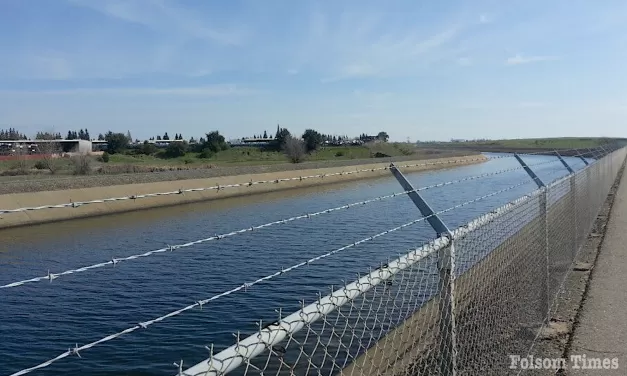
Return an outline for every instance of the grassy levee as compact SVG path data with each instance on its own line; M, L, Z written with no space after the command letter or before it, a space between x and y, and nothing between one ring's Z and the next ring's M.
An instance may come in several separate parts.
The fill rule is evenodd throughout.
M294 171L285 171L266 173L215 177L209 178L122 185L53 191L17 193L0 195L0 209L7 210L28 207L62 204L118 197L122 197L207 187L224 186L232 184L244 184L244 186L225 189L200 191L131 200L113 201L83 205L73 208L57 208L0 214L0 229L11 227L94 216L188 203L307 187L365 179L390 175L389 170L380 170L299 180L261 184L249 186L245 183L252 181L271 181L301 176L320 175L361 170L377 169L389 166L388 162L359 165ZM445 168L484 162L486 158L480 155L471 156L412 161L406 161L402 165L417 165L403 168L404 173Z
M475 250L495 248L480 260L478 256L475 264L457 278L455 287L457 359L458 375L507 375L509 370L510 354L523 357L527 354L546 315L546 297L547 272L545 248L544 218L538 215L498 245L499 231L505 231L504 225L516 222L518 213L538 205L539 201L536 197L480 228L455 241L455 248L458 255L465 253L465 249ZM434 296L402 324L391 331L342 371L342 375L439 375L439 363L442 358L439 349L440 340L439 331L439 296ZM548 214L549 219L572 203L567 195L555 202L550 208ZM553 274L553 267L549 267L549 273Z

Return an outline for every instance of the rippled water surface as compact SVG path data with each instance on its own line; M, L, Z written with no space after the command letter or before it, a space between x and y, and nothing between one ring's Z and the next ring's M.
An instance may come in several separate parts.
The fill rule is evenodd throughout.
M0 291L0 376L38 364L63 352L76 344L84 344L151 319L351 243L420 218L418 210L405 195L260 230L191 247L60 278L51 283L41 282ZM0 284L91 264L201 238L402 191L400 185L391 177L233 199L10 230L0 232ZM419 246L432 239L435 232L422 222L346 250L243 291L219 299L207 305L85 351L81 358L69 357L33 374L45 375L109 375L116 374L171 375L177 372L173 364L183 358L188 366L208 357L206 346L214 342L217 352L235 341L232 333L241 330L242 336L255 332L257 320L275 320L277 307L289 313L300 307L299 301L312 302L319 291L327 294L331 285L354 280L357 274ZM441 216L450 228L455 228L488 211L533 190L536 186L522 169L490 177L428 190L421 192L435 210L443 210L523 182L518 188L448 211ZM519 166L513 158L501 158L477 165L407 175L416 188ZM556 160L534 168L545 183L566 175L566 170L554 157L526 156L528 164ZM574 158L566 158L573 168L583 168L583 162Z

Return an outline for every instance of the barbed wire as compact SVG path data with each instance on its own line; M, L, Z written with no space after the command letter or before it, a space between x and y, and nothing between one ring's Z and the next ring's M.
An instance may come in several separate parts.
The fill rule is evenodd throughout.
M490 160L493 160L507 158L514 158L514 154L518 154L522 156L534 156L539 155L552 156L547 153L553 152L550 150L542 150L544 151L530 152L523 152L525 151L517 152L509 152L505 155L486 157ZM575 151L581 154L580 151L584 151L584 154L593 153L602 149L599 147L596 148L588 149L582 148L560 149L555 149L558 153L562 153L571 151ZM564 157L566 155L559 154ZM576 156L570 156L573 157L578 157Z
M84 201L79 201L61 204L53 204L30 207L24 207L13 209L0 209L0 215L40 210L66 208L75 208L86 205L120 201L135 200L139 199L173 195L214 190L219 191L224 189L235 188L248 187L261 184L278 183L292 181L301 181L309 179L321 178L369 172L375 172L389 169L389 166L351 171L343 171L334 173L303 176L270 180L252 181L245 183L240 183L224 185L217 185L209 187L194 188L188 189L180 189L176 191L162 192L135 195L100 199ZM488 157L472 159L458 159L434 162L397 166L397 168L405 168L445 164L454 164L464 162L471 162L489 160L514 157L511 155ZM566 149L569 150L577 150L575 149Z
M374 172L388 170L390 166L357 170L353 171L342 171L333 173L302 176L287 178L280 178L272 180L248 181L250 182L222 185L219 184L214 186L188 189L180 189L176 191L142 194L83 201L79 201L61 204L55 204L32 207L25 207L13 209L0 209L0 215L39 210L65 208L75 208L86 205L95 204L99 204L108 202L123 201L163 196L180 195L187 193L209 191L213 190L218 191L232 188L249 187L257 185L295 181L303 181L303 180L338 176L369 172ZM465 162L485 161L485 157L480 158L464 159L451 159L443 161L403 165L397 168L406 168L437 165L447 165Z
M296 350L308 358L306 366L311 365L317 368L311 361L317 346L312 345L310 354L304 352L308 334L303 341L295 340L294 334L304 328L311 330L313 323L336 310L340 310L343 305L351 306L359 296L365 295L367 291L379 284L394 285L393 281L385 282L403 270L420 261L426 256L447 245L448 237L441 237L390 262L390 260L369 274L350 284L343 283L345 288L333 291L323 298L319 293L317 301L305 307L303 301L300 310L284 318L279 310L279 320L267 325L259 322L259 331L242 340L237 332L237 343L214 355L213 344L209 349L209 357L184 371L182 360L176 365L179 369L178 375L194 375L225 374L245 364L247 368L245 372L251 369L264 374L271 370L273 374L275 368L268 368L268 360L253 364L252 359L267 350L280 358L280 365L286 365L293 371L300 361L292 359L285 363L282 357L291 342L300 347ZM544 193L556 184L568 182L570 177L560 177L547 186L535 190L528 194L507 203L475 219L451 232L451 239L458 240L510 213L516 208L521 208L533 198ZM336 334L334 325L343 317L349 326L350 314L346 314L328 322L332 329L329 336L341 341L347 327L341 328ZM314 339L320 341L323 329L319 328L310 333ZM359 313L360 305L356 304L355 308ZM347 341L353 342L354 337L350 337ZM324 359L328 355L335 356L325 352ZM284 342L284 346L277 345ZM396 359L393 354L390 358ZM351 314L353 308L349 308Z
M74 348L70 348L66 351L51 359L32 367L24 369L10 375L12 376L19 376L24 375L36 370L47 367L56 362L72 355L76 355L80 357L80 352L141 329L145 329L154 324L183 313L197 307L201 309L204 305L223 297L252 287L263 282L271 280L279 276L333 255L393 232L397 231L428 219L433 216L448 212L517 188L525 184L529 184L529 180L525 179L524 181L506 188L490 193L437 212L429 216L419 218L369 237L360 240L291 266L260 278L250 283L244 283L234 288L212 296L206 299L197 301L183 308L168 313L157 318L139 323L126 329L81 346L76 344Z
M414 190L400 192L348 204L315 212L291 217L241 229L222 234L218 234L210 237L176 245L169 246L125 257L112 258L112 260L72 269L57 273L49 273L46 275L14 282L2 285L0 289L16 287L29 283L45 281L51 281L63 276L79 273L112 265L114 266L121 262L133 260L178 249L185 248L212 241L226 238L281 224L292 222L303 219L307 219L326 214L393 198L415 192L419 192L427 190L494 176L523 169L522 165L514 168L500 170L488 173L477 175L435 184L418 188ZM529 167L542 165L557 162L557 160L551 160L529 165Z

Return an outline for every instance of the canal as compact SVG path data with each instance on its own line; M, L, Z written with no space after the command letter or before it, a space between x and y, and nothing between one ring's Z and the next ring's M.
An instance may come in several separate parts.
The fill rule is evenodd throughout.
M314 217L278 225L190 247L59 278L51 282L41 282L0 290L0 376L41 363L78 344L84 344L207 298L298 263L419 218L420 214L407 196L400 196ZM23 279L62 271L177 244L402 191L395 178L383 178L274 193L15 229L0 231L0 285ZM214 342L216 352L234 343L233 333L240 330L243 336L256 332L258 320L274 321L278 307L288 313L298 309L302 300L311 303L320 291L325 295L331 286L356 279L357 274L428 242L435 235L424 221L338 253L204 306L85 351L81 356L65 359L32 374L48 375L71 374L96 375L128 374L141 375L171 375L177 371L173 364L183 358L190 365L208 357L205 347ZM450 228L455 228L482 214L534 190L536 186L521 168L511 172L423 191L423 195L435 210L440 211L518 184L516 188L444 213L440 216ZM416 188L517 167L516 159L508 157L491 160L481 164L407 175ZM527 164L539 164L534 169L546 183L568 174L556 157L526 156ZM585 164L576 158L566 158L573 168L580 169ZM485 154L490 158L503 154Z

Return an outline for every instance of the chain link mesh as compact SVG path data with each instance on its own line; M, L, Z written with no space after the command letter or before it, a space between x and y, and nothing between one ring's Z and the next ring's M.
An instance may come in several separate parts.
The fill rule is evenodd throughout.
M517 374L518 370L510 369L510 355L517 354L523 357L530 353L538 339L538 333L549 320L557 302L556 298L587 236L625 158L626 149L620 149L584 169L504 206L392 262L385 264L356 281L333 291L297 312L260 327L258 333L238 341L235 345L180 373L186 375L219 375L227 373L247 375L445 375L498 375Z

